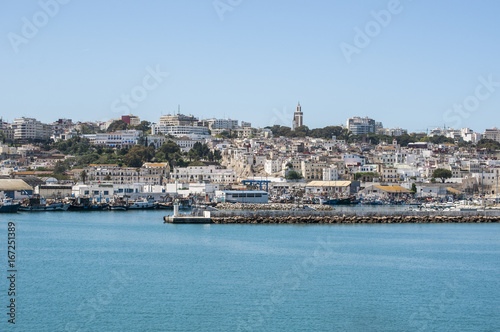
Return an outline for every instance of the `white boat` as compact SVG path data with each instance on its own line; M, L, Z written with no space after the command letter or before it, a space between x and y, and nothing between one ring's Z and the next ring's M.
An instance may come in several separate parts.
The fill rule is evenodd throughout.
M138 200L137 200L128 206L129 211L130 210L149 209L154 209L157 207L157 203L154 201L152 200L140 199Z

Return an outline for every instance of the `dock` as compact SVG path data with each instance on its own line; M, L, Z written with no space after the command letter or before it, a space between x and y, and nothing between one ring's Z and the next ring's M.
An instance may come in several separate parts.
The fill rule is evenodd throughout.
M211 224L212 222L211 218L209 217L185 215L187 216L164 216L164 223L181 224Z

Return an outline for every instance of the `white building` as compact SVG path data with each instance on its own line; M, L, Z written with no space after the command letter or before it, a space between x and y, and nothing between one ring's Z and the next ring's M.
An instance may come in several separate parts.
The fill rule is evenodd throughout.
M272 159L270 160L266 160L264 164L264 169L267 174L273 174L279 172L281 172L282 168L282 161L277 159Z
M311 195L327 195L332 196L330 195L343 196L350 194L351 181L313 181L306 184L305 193Z
M182 138L173 140L175 141L175 142L180 148L182 152L189 152L193 147L196 142L199 142L196 140L191 139L188 137L184 137Z
M169 140L165 135L150 135L145 137L145 142L147 146L151 146L149 145L153 144L155 148L156 149L160 148L164 143L165 143Z
M484 138L486 139L493 140L497 142L500 142L500 130L497 128L495 127L491 129L486 129L484 134Z
M366 160L365 156L353 154L347 154L343 155L343 161L344 161L346 165L350 165L361 166L365 165L365 160Z
M230 130L237 129L238 127L238 120L226 119L216 119L215 118L211 119L205 120L208 125L209 130Z
M224 168L220 166L211 165L209 166L191 166L184 168L175 167L170 177L171 179L180 181L185 182L196 182L203 181L219 183L233 183L237 181L236 171L235 173L233 170Z
M19 140L25 140L29 139L38 140L46 140L50 138L50 127L33 118L27 118L24 117L15 119L12 125L13 130L14 134L14 139Z
M244 190L240 191L217 191L216 196L221 198L223 202L244 203L264 203L262 204L268 203L268 193L264 191L249 191Z
M112 133L99 133L95 134L94 144L97 145L120 148L133 146L138 144L140 137L142 136L142 132L137 130L128 130L124 131L120 131Z
M92 164L84 169L87 174L87 180L93 182L104 182L114 184L126 184L139 183L153 185L158 185L162 184L169 174L170 168L168 163L145 163L142 167L138 168L130 167L120 167L115 164L106 165Z
M334 166L336 165L332 165L328 168L323 168L323 173L322 180L325 181L337 181L339 178L338 169Z
M375 120L372 119L367 117L362 118L358 117L352 117L354 118L349 118L347 121L347 129L352 132L353 135L359 135L371 133L375 133L376 131L376 124ZM380 124L379 128L382 125Z
M139 193L143 192L143 186L139 184L107 184L109 183L101 184L96 183L92 184L78 184L73 186L72 191L72 195L75 197L85 197L100 198L101 201L105 201L115 197L116 196L120 196L129 195L135 193Z
M210 135L207 127L195 126L167 126L159 124L152 124L151 129L152 135L160 135L158 134L170 135L179 138L186 136L192 139L203 139L211 136Z
M209 195L209 197L213 197L216 191L220 190L220 185L216 183L183 183L177 182L179 183L170 183L165 185L166 193L173 195L179 195L185 197L192 195Z

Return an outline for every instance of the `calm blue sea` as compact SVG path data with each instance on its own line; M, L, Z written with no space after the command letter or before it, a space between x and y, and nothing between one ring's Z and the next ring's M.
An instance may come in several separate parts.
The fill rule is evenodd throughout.
M364 225L174 225L162 224L163 211L116 212L19 213L15 215L0 215L0 231L2 278L0 331L14 330L7 320L8 290L7 269L7 222L12 221L16 224L16 331L500 331L500 224Z

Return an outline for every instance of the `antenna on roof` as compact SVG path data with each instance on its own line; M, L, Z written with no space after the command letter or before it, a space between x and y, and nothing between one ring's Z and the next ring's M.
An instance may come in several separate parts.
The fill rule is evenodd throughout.
M180 115L180 104L178 104L178 115Z

